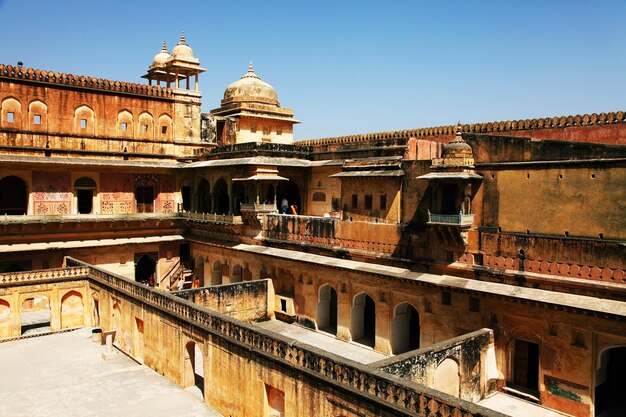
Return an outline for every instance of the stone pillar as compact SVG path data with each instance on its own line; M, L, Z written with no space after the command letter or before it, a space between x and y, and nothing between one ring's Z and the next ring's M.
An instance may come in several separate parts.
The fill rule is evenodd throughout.
M198 92L199 90L199 84L198 79L199 81L199 75L197 74L195 74L195 92Z

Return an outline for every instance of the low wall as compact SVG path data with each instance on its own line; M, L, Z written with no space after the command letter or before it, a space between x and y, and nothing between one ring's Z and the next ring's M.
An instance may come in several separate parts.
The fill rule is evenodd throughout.
M91 285L102 294L109 291L110 305L115 300L141 316L146 323L140 336L131 318L120 322L121 348L133 352L139 344L145 364L185 387L188 379L181 369L182 364L189 362L186 339L193 338L201 348L204 361L204 373L205 401L224 413L246 417L264 415L259 408L268 385L284 392L285 415L318 416L321 409L325 415L374 416L438 416L449 415L503 417L502 414L434 390L416 383L335 355L200 306L166 292L156 290L73 259L66 258L67 266L88 266ZM102 314L104 328L112 328L111 314ZM344 410L356 410L349 413Z
M265 238L323 246L366 252L382 253L388 255L392 255L406 252L407 246L401 240L403 230L401 225L397 224L377 223L356 221L354 222L322 217L283 215L267 215L264 224L263 234Z
M174 294L179 297L193 302L197 304L244 321L259 321L271 319L274 313L274 293L271 279L264 279L239 283L191 289L175 292Z
M494 389L494 384L489 384L491 374L497 375L493 342L493 331L489 329L483 329L435 344L426 348L416 350L371 364L372 366L394 375L434 388L468 401L478 401L490 393L490 385Z

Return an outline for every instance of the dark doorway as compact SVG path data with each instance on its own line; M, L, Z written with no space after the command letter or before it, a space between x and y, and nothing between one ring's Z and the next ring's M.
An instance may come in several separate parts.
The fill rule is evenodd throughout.
M181 263L187 263L190 259L190 247L188 243L181 243L180 246L180 259Z
M247 203L247 200L244 185L239 181L236 182L233 182L232 193L233 197L233 202L232 206L233 208L233 212L236 216L241 214L241 210L240 203Z
M299 189L295 182L291 181L281 181L277 188L277 209L281 210L280 209L281 203L283 199L287 199L288 205L296 205L298 214L303 214L304 208L302 205L302 199L300 194ZM287 214L291 214L289 209Z
M539 345L534 343L516 339L515 342L513 360L513 384L519 387L524 388L533 394L538 395L539 363Z
M614 417L623 416L626 409L626 396L623 395L623 387L626 380L626 347L615 347L602 352L600 359L600 363L596 371L596 383L594 405L596 417Z
M211 206L211 202L210 187L208 181L202 178L198 184L197 191L197 202L198 206L197 208L198 212L203 213L210 213L212 209Z
M16 261L0 262L0 273L20 272L24 271L28 271L32 270L32 262L29 260L24 260L20 261Z
M354 341L373 347L375 346L376 324L375 302L367 293L361 293L354 297L351 318L351 333Z
M183 186L181 191L182 197L182 208L184 212L190 212L191 210L191 187L187 186Z
M137 255L138 259L136 260L135 273L135 280L139 282L148 283L154 283L155 279L156 266L156 262L150 254L144 254L142 255Z
M137 213L150 213L154 212L154 199L155 195L154 191L154 187L148 186L138 186L136 189Z
M216 201L216 214L229 214L229 204L228 187L224 179L219 179L216 183L214 187L214 193Z
M457 209L456 202L456 197L458 189L455 184L442 184L442 201L441 214L458 214L459 210Z
M0 214L15 215L23 215L27 213L27 198L26 185L24 181L18 177L14 176L8 176L1 179L0 182Z
M337 329L337 294L335 289L327 284L319 288L317 316L318 329L336 335Z
M402 303L396 307L394 317L392 323L392 350L394 354L400 354L420 347L420 319L419 314L415 308L410 303Z
M76 190L78 211L79 214L89 214L92 212L93 204L93 190L81 189Z

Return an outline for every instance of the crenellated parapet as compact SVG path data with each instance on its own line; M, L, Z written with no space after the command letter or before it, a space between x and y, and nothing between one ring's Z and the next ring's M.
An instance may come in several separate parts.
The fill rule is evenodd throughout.
M173 98L174 94L173 89L155 86L111 80L86 76L62 73L36 69L0 64L0 78L10 78L20 80L32 81L56 85L99 90L125 94L130 94L163 98Z
M463 133L501 134L505 132L528 131L550 129L562 129L574 127L584 127L626 124L626 114L623 110L618 112L598 113L571 116L558 116L542 118L526 119L468 124L460 124ZM457 125L442 126L372 133L298 141L298 145L321 147L325 145L344 144L359 142L396 140L406 138L427 139L435 141L450 140L455 134Z

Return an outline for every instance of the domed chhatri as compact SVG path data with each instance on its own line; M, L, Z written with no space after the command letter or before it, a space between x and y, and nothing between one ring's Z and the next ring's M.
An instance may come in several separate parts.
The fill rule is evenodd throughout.
M176 89L180 89L180 81L186 81L186 89L190 91L190 78L195 76L194 91L199 92L198 81L198 75L206 70L199 66L199 61L193 54L192 50L187 43L183 32L177 45L173 48L172 53L168 53L166 43L163 42L162 49L154 58L147 72L142 78L148 79L151 86L154 81L158 85L164 84L169 88L173 84Z
M223 106L231 103L240 102L254 102L272 105L280 108L280 106L275 89L269 84L261 80L254 71L252 63L250 62L247 73L238 80L227 87L224 93L224 97L220 104Z
M177 60L184 61L198 64L199 60L193 55L193 51L186 42L185 36L183 31L181 37L177 45L173 48L172 53L172 59Z
M473 159L473 154L471 146L463 140L462 133L462 128L461 123L457 124L455 137L452 141L445 145L442 150L442 154L443 158L464 158Z
M166 42L163 42L162 47L159 53L157 53L154 57L153 62L150 68L160 68L165 66L170 59L171 57L167 49Z

